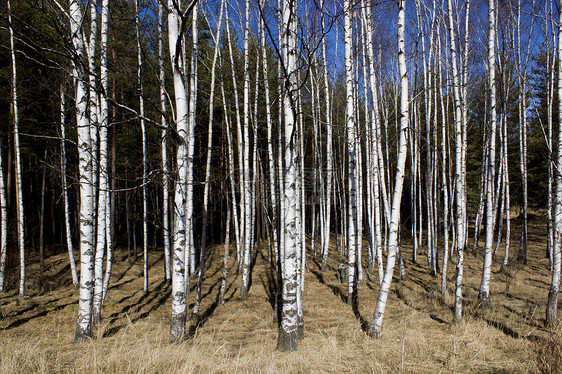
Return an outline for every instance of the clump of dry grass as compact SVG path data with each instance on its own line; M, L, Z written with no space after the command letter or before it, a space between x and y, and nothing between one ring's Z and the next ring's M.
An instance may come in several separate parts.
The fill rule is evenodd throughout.
M562 322L558 322L553 326L546 339L538 339L535 345L537 369L541 374L553 374L562 373Z

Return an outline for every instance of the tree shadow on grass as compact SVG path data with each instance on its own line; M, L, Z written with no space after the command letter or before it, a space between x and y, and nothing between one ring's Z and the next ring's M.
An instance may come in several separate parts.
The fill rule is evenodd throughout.
M143 293L137 301L133 301L117 312L112 313L108 318L108 324L112 325L115 323L125 315L133 315L134 317L130 319L131 323L134 323L149 316L149 314L164 304L169 298L171 294L171 285L163 279L151 293ZM117 326L112 327L103 333L103 337L107 337L112 336L119 332L126 324L122 324ZM149 308L142 313L141 312L144 308ZM126 297L126 299L130 299L132 297ZM137 291L133 296L137 294Z
M356 302L352 303L352 310L356 319L360 322L361 326L361 330L366 333L368 332L369 324L369 323L361 314L359 310L359 304L356 300Z
M323 274L317 270L310 269L311 273L317 278L320 283L328 287L332 291L335 296L339 297L341 301L347 305L349 305L347 301L347 296L339 287L326 283ZM369 323L362 315L359 310L359 303L357 295L355 295L351 304L352 311L356 319L360 322L362 331L366 332L368 331Z
M117 283L123 279L126 275L135 265L137 260L142 258L140 255L137 259L133 258L133 260L127 267L119 276L115 281L115 283ZM160 256L153 261L148 263L148 271L152 268L158 263L162 261L164 257L164 253L161 253ZM126 255L124 258L126 259ZM134 276L133 279L135 278Z
M347 296L339 287L329 284L325 281L324 274L316 270L315 270L310 269L311 273L316 277L321 284L323 284L328 287L332 291L335 296L339 297L342 302L346 304L347 304Z
M61 310L70 305L77 304L79 301L74 301L64 304L63 304L46 309L31 316L17 319L9 325L1 330L7 330L18 327L36 318L44 317L50 313L55 312ZM34 304L34 305L16 313L14 316L20 315L27 311L33 309L40 304Z
M198 329L204 326L207 321L214 313L216 309L220 304L219 302L220 294L221 293L217 292L215 299L211 305L201 314L195 316L192 323L189 327L186 332L185 340L189 341L193 339ZM229 300L235 295L237 288L235 288L230 297L224 299L225 304ZM225 295L228 294L233 285L232 281L225 291Z

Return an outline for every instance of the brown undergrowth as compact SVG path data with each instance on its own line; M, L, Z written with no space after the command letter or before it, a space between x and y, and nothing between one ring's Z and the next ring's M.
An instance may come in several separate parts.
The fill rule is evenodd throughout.
M440 293L440 278L429 275L425 258L421 252L416 265L411 260L411 249L406 242L403 251L409 278L404 283L395 278L386 310L382 337L378 340L370 339L362 330L371 319L378 292L377 271L365 272L365 280L359 287L359 305L353 308L345 303L347 288L336 280L337 265L345 260L332 248L328 271L323 273L318 262L309 256L304 291L305 335L296 353L283 353L276 350L277 326L273 319L273 307L275 275L267 260L266 245L258 247L249 296L244 298L239 297L240 277L236 277L231 260L224 305L218 305L222 246L211 248L203 287L201 313L197 325L187 322L188 340L179 345L169 345L168 340L170 312L170 287L163 279L163 257L161 251L150 251L150 293L142 292L142 257L128 264L125 252L117 252L111 284L101 322L92 341L77 345L72 342L77 310L78 291L70 286L66 255L50 256L46 261L46 272L40 276L50 281L47 288L32 284L27 300L17 303L17 291L11 289L0 297L4 317L0 322L0 373L264 373L524 373L537 371L537 348L552 335L543 327L546 300L550 280L548 262L544 257L546 232L542 225L530 228L529 263L512 278L506 293L506 277L499 272L501 260L494 262L490 307L483 309L476 303L482 264L482 253L465 255L465 319L460 325L452 325L452 296ZM454 263L450 263L448 280L449 294L453 288ZM39 279L38 265L30 264L29 277ZM196 292L190 292L188 304L191 308ZM192 291L197 280L191 280Z

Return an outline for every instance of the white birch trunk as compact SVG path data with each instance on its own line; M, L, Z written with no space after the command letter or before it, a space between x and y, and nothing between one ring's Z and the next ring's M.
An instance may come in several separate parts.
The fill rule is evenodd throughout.
M244 82L243 95L244 117L243 138L242 142L243 146L243 151L242 155L243 163L243 169L242 188L244 191L244 198L243 202L244 206L244 243L242 261L242 282L240 292L240 296L246 296L248 293L251 259L251 243L253 239L251 236L253 221L251 205L250 166L250 137L249 132L250 110L250 88L249 65L249 51L250 5L249 0L245 0L245 21L243 47L244 53Z
M556 190L556 197L554 221L554 238L552 276L551 286L549 291L546 314L546 320L547 324L552 324L557 318L557 308L560 285L561 263L562 227L562 177L558 171L555 178ZM559 104L559 119L558 150L556 165L559 171L562 167L562 64L558 63L557 76ZM562 0L559 3L558 41L557 52L559 62L562 57Z
M400 218L400 208L402 195L407 148L408 114L409 98L407 68L406 64L404 35L405 29L405 0L399 0L398 7L397 35L398 43L398 59L400 79L400 87L401 91L400 100L400 130L399 137L398 156L392 205L388 243L388 254L386 268L384 276L379 292L374 314L368 330L368 334L376 338L380 337L382 329L382 324L389 290L393 275L396 258L398 251L398 233Z
M330 236L331 210L331 203L333 175L333 151L332 149L333 135L331 107L331 96L328 75L328 67L325 38L322 39L323 80L324 79L326 116L325 120L326 126L326 173L325 178L326 182L325 203L325 217L324 226L322 229L323 235L322 260L322 272L326 271L329 250ZM325 26L324 13L322 11L322 30ZM324 1L322 1L320 7L324 10Z
M161 145L162 171L163 185L162 189L163 197L162 215L163 227L163 238L165 265L165 276L167 282L171 282L170 254L170 208L169 204L170 194L170 185L168 163L167 141L168 139L168 124L166 118L166 96L165 79L163 33L164 23L164 6L162 2L158 2L158 54L159 76L160 103L162 132L161 135Z
M93 0L86 3L90 8L90 33L86 48L88 61L89 93L89 101L88 105L90 120L90 134L92 145L91 150L92 154L91 181L93 189L92 211L96 212L96 198L98 183L98 173L99 169L98 156L98 138L99 114L99 103L97 91L96 75L96 52L97 38L98 22L97 5L99 0ZM94 247L95 245L95 238L96 232L94 227Z
M482 276L479 295L479 303L485 306L489 304L490 281L492 258L492 251L494 231L494 198L493 193L495 173L495 151L497 118L496 117L496 98L495 67L495 37L496 32L495 11L495 0L488 0L489 8L488 13L489 21L488 44L488 69L490 105L490 117L488 166L487 177L486 200L486 230L485 253ZM459 238L461 234L459 231Z
M228 274L228 267L229 251L230 239L231 211L231 207L227 207L226 230L224 246L224 251L222 261L223 259L223 266L221 278L221 284L219 292L219 304L224 304L224 297L226 290L226 278Z
M245 243L244 241L245 219L246 215L245 210L245 197L246 191L243 184L244 178L243 173L244 169L243 156L242 137L243 137L241 120L240 118L239 99L237 85L236 74L231 74L233 85L237 133L238 167L239 180L240 186L240 221L237 214L234 215L236 231L237 243L237 253L238 271L240 271L243 263L242 258L242 254ZM230 20L228 11L228 7L225 8L227 22L225 23L228 40L228 48L231 67L232 71L235 72L234 56L232 48L232 44L233 42L230 30Z
M4 173L4 166L5 162L3 152L0 151L0 293L4 292L5 275L7 256L7 237L8 215L6 191L6 185ZM2 135L2 131L0 128L0 150L3 148ZM73 277L73 284L77 286L77 280L74 276L76 274L74 270Z
M103 285L104 278L103 269L103 260L106 248L111 247L106 239L110 238L108 217L109 207L108 139L109 114L106 95L108 91L107 52L108 36L108 14L109 0L102 0L102 7L100 55L101 60L100 69L100 81L102 88L102 93L100 96L100 114L99 141L100 145L99 156L99 187L98 192L97 215L96 247L94 271L94 290L92 316L92 325L93 329L99 321L105 292Z
M518 0L517 11L517 33L518 55L519 85L519 132L520 154L520 166L522 194L522 211L521 234L519 254L519 259L526 263L527 261L527 248L528 236L527 232L528 220L528 196L527 173L527 107L526 103L527 99L526 95L527 77L527 66L530 55L530 49L531 43L528 43L524 62L521 61L521 0ZM530 33L532 35L533 24L531 22Z
M87 115L88 97L86 72L82 63L85 59L86 54L81 26L83 19L80 3L76 0L70 0L70 23L73 46L77 61L73 61L74 67L74 75L76 118L78 134L80 204L79 220L80 224L80 291L77 322L75 337L75 342L81 342L91 338L91 314L94 278L94 214L93 210L94 200L94 192L92 180L92 142L90 130L90 120Z
M504 171L504 189L505 203L506 225L505 249L504 254L504 258L501 267L504 271L507 269L509 255L510 237L511 226L510 213L511 212L510 201L509 175L508 168L508 156L507 125L507 121L504 121L503 126L503 130L504 138L502 142L503 152L504 156L502 159Z
M225 115L225 124L227 136L228 150L228 169L229 177L231 188L232 210L232 214L234 219L234 227L236 244L236 248L239 248L239 244L241 241L238 215L238 211L236 203L236 189L234 177L234 164L233 149L231 132L230 127L230 122L227 109L224 88L224 83L221 79L221 92L222 96L223 108Z
M24 219L22 188L22 173L21 156L19 136L19 114L17 90L17 75L16 64L14 35L11 18L10 0L7 3L9 31L10 37L10 50L12 73L12 106L14 126L14 138L15 158L16 180L16 193L17 215L17 237L20 256L20 278L18 299L22 300L24 298L26 270L25 265Z
M142 229L143 233L143 290L146 294L148 291L148 209L147 173L148 175L147 132L145 120L144 94L142 75L143 67L142 53L140 36L140 20L138 0L134 0L135 12L135 25L137 48L137 80L139 99L139 105L140 123L142 135L143 168L142 189L143 211L142 221L143 223ZM101 188L101 180L100 182L100 190Z
M443 191L443 230L444 236L443 240L444 244L444 249L442 273L441 291L443 295L447 295L447 269L449 254L449 201L449 195L447 173L447 134L447 121L444 113L446 113L443 96L443 90L445 87L443 83L442 63L438 61L439 89L439 98L442 115L441 134L441 141L442 163L441 173L442 181L441 183ZM441 55L441 38L438 30L438 55ZM460 280L462 285L462 270ZM462 299L462 289L461 291L461 301Z
M211 160L212 156L213 123L214 121L214 104L216 69L217 60L219 55L219 51L223 12L225 0L222 0L221 5L216 34L214 37L215 46L211 70L211 79L209 105L209 113L208 134L205 181L203 203L203 219L201 245L199 264L199 270L197 287L196 300L193 309L193 316L197 322L201 298L201 293L204 271L207 234L208 214L208 205L210 186Z
M189 264L189 270L186 274L186 292L190 293L190 280L189 276L195 272L195 250L193 234L193 222L194 218L193 205L193 185L194 179L193 168L194 162L195 140L196 111L198 78L198 12L199 6L195 1L192 12L192 42L191 63L190 72L188 126L187 163L186 178L187 182L186 191L186 234L187 238L186 243L185 257L186 269Z
M4 163L5 163L2 150L3 149L2 138L2 131L0 127L0 221L0 293L4 291L5 276L7 256L7 243L8 245L7 236L8 217L7 200L7 196L6 182L4 174ZM13 36L12 38L13 31L11 25L11 14L10 3L9 0L7 1L8 7L8 22L10 26L10 38L12 44ZM14 48L11 45L12 52Z
M185 282L186 272L185 256L186 236L187 175L188 161L187 157L188 131L188 101L183 73L182 60L180 55L181 51L176 48L181 45L180 35L179 12L174 7L173 0L168 0L168 20L169 46L174 84L176 111L176 129L179 139L177 149L177 174L174 200L175 218L173 238L172 273L172 312L170 332L170 342L179 343L184 337L186 314Z
M352 7L349 0L344 0L344 41L345 63L346 89L346 103L347 157L347 171L349 202L347 218L348 226L347 233L348 261L348 297L347 302L352 305L356 302L357 294L356 274L357 262L357 199L357 183L356 136L355 113L353 84L352 27L351 19Z
M463 204L465 200L463 195L465 191L462 178L463 168L462 150L463 144L463 123L462 118L459 77L457 59L456 36L454 27L452 3L448 1L448 22L450 42L451 61L453 77L453 84L455 115L455 140L456 144L455 149L455 161L456 211L457 253L459 257L459 261L457 262L456 277L455 306L454 317L455 323L459 323L462 318L462 287L464 247L465 241L464 236L465 230L464 209Z
M74 255L72 237L72 228L70 214L70 210L68 198L68 185L66 177L66 97L66 88L63 82L60 89L61 130L61 172L63 195L63 200L65 216L65 235L73 284L74 289L78 287L78 276L76 268L76 263ZM3 178L3 173L0 177L0 189L2 188ZM1 165L2 160L0 157L0 170L2 170ZM1 203L2 209L5 205L5 203ZM2 238L4 238L5 234L2 234ZM3 224L2 229L6 228ZM2 218L4 218L4 214L2 214ZM0 287L2 283L0 280Z
M267 138L269 174L270 199L271 203L271 228L273 240L274 253L277 254L278 242L278 228L277 223L278 209L277 196L275 164L273 145L273 124L271 114L270 94L268 73L269 71L268 67L266 43L264 28L264 21L262 16L259 20L261 35L261 44L263 65L262 63L265 94L267 131Z
M363 16L366 24L367 54L367 63L370 68L369 83L372 98L370 131L372 140L370 156L372 157L373 188L374 214L373 220L374 222L374 243L375 247L374 251L377 259L377 266L379 278L379 285L382 281L383 277L382 243L381 212L381 194L380 187L384 182L380 169L381 162L380 158L381 152L380 123L378 93L375 66L373 44L373 28L371 12L371 7L363 5L362 9L364 13Z
M282 5L282 32L281 37L282 43L281 47L285 72L284 81L285 90L283 95L284 125L285 133L284 142L285 160L282 214L284 221L282 226L284 230L284 245L282 249L281 266L282 273L281 316L277 346L281 351L295 351L298 346L297 316L298 280L298 270L297 252L300 248L299 238L298 215L299 205L297 185L299 156L297 144L298 136L296 122L296 103L294 94L297 88L297 19L296 14L297 4L295 0L283 0Z

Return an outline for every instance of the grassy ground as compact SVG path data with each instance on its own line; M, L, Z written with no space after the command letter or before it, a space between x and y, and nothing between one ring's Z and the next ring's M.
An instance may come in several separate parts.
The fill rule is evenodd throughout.
M65 372L134 373L363 373L448 373L526 373L535 371L536 345L548 338L548 332L543 328L546 299L550 282L548 260L544 258L546 231L543 224L530 227L530 258L527 267L512 267L509 291L506 293L506 276L499 273L500 258L494 263L491 288L492 306L484 311L476 304L482 264L482 254L465 256L465 320L459 327L452 324L452 296L440 296L440 278L428 275L425 256L420 256L417 265L411 262L411 248L404 246L404 253L409 279L401 283L395 278L387 306L381 340L374 340L364 334L361 326L370 321L378 291L377 274L366 273L366 279L359 287L359 307L354 310L345 304L346 286L338 283L335 274L338 263L344 260L334 253L326 273L321 272L317 263L309 257L304 292L305 334L296 353L284 353L276 351L277 325L273 322L272 299L274 276L267 262L265 249L260 247L253 273L250 295L244 299L239 296L240 279L231 272L228 279L225 305L218 305L222 246L212 248L203 289L202 314L198 325L188 324L189 340L180 345L169 345L170 286L163 281L163 257L161 252L150 252L150 293L142 292L142 257L128 265L126 252L117 252L111 285L103 314L103 320L94 340L79 345L73 344L78 292L70 287L69 268L65 254L47 258L45 273L39 274L37 264L29 265L30 297L21 303L17 302L17 292L12 290L0 296L4 317L0 322L0 373L54 373ZM453 289L454 264L450 264L448 286ZM196 295L193 291L189 297L190 308ZM519 247L516 239L512 244L512 251Z

